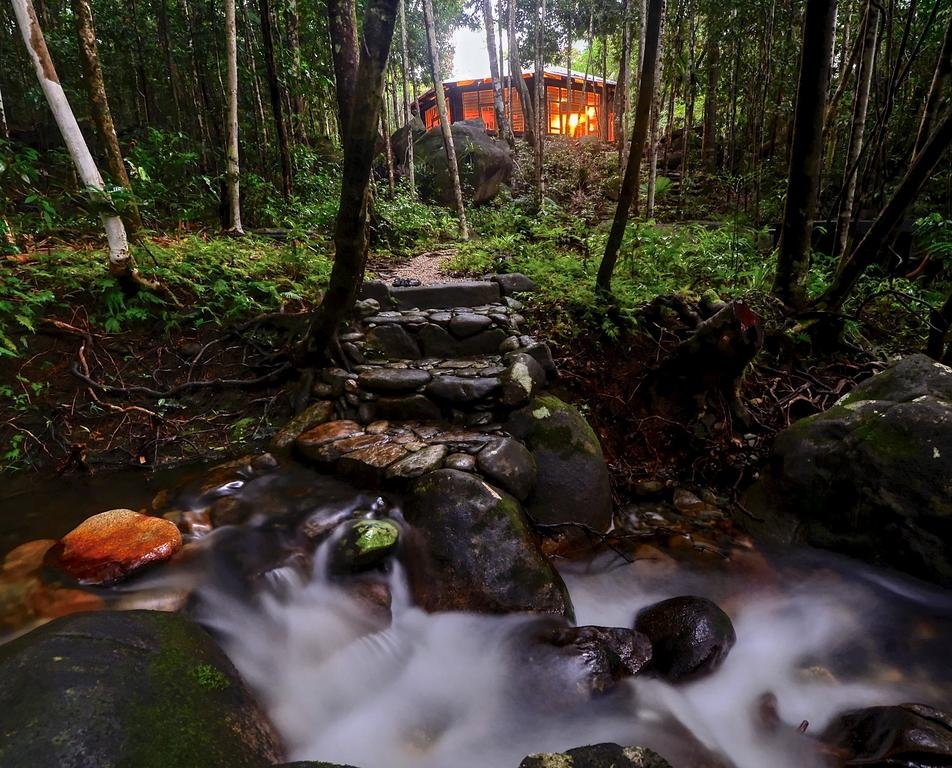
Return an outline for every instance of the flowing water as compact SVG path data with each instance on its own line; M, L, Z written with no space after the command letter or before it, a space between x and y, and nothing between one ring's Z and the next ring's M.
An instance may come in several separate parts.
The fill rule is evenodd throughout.
M952 597L948 592L813 550L772 554L769 577L627 562L614 556L562 567L580 625L630 626L638 609L670 596L692 594L713 598L732 616L738 641L719 671L690 685L671 686L645 677L621 682L613 695L567 704L551 697L535 671L520 667L519 641L539 618L519 615L501 617L456 613L428 614L413 606L399 562L392 562L388 572L346 581L327 577L327 559L333 535L312 554L299 552L298 538L270 517L216 530L193 543L191 555L110 592L120 604L137 594L186 587L193 591L188 610L217 636L250 686L258 693L289 748L289 758L319 760L375 768L516 768L525 755L606 741L652 747L676 766L733 765L742 768L808 768L822 765L813 739L837 712L856 707L917 701L948 709L952 706L952 668L947 661L952 631ZM315 480L326 494L306 511L306 523L319 527L349 515L388 516L402 524L397 503L342 488L339 482ZM569 692L580 684L585 670L570 666L545 671ZM765 694L772 694L778 719L763 716ZM262 493L249 485L229 489L236 494ZM282 492L272 482L269 494Z

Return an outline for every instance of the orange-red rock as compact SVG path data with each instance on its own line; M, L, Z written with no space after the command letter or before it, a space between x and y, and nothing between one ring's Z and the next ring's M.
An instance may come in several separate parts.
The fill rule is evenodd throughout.
M31 595L31 606L35 614L42 618L51 619L75 613L87 611L101 610L105 607L103 600L97 596L90 593L75 589L39 589Z
M363 431L360 425L353 421L341 420L322 424L300 435L295 441L296 447L306 456L313 458L320 447L328 443L361 434Z
M26 576L38 570L41 566L48 550L57 543L52 539L42 539L27 542L10 551L5 557L0 571L9 576Z
M69 574L84 584L111 584L148 565L168 559L182 547L182 537L177 527L171 521L145 515L126 509L116 509L90 517L63 538L47 555L47 562Z

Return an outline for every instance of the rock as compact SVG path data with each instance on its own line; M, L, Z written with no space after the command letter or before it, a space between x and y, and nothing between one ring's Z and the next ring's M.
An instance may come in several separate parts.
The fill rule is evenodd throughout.
M403 158L408 158L408 150L409 138L412 133L414 143L424 136L427 130L422 120L416 115L412 115L409 122L402 126L393 133L390 140L392 154L399 167L403 165ZM376 154L380 155L386 150L378 146ZM378 143L382 144L382 140Z
M489 355L497 353L501 344L506 338L506 332L498 328L491 328L468 338L457 339L439 325L432 323L428 323L421 326L418 336L421 348L426 356L439 357L463 357L473 355Z
M358 385L369 390L383 392L412 392L432 381L432 375L428 372L411 368L402 369L386 368L380 368L361 373L358 378Z
M612 523L612 498L608 471L597 436L577 409L550 395L542 395L534 398L528 406L511 414L506 430L527 445L536 461L538 476L535 492L526 506L530 516L536 522L545 524L578 523L600 531L608 531Z
M367 332L365 343L365 349L367 356L374 359L374 351L386 359L419 359L421 355L418 345L404 328L396 324L378 325Z
M61 539L46 555L46 562L67 573L81 583L108 585L126 578L142 568L168 559L182 548L182 537L177 527L168 520L141 514L127 509L115 509L92 516Z
M379 300L371 298L355 301L354 310L355 315L361 319L365 319L379 313L381 305Z
M499 351L504 354L519 350L520 346L519 338L516 336L509 336L500 344Z
M42 566L46 554L57 542L51 539L42 539L27 542L18 546L6 554L0 568L0 574L6 577L14 578L27 576L39 570Z
M475 476L454 470L442 469L418 479L406 501L404 515L416 534L408 541L409 554L406 564L411 590L417 604L429 611L471 611L487 613L509 613L517 611L531 611L572 616L571 604L562 579L540 551L519 505L514 498L493 488Z
M0 647L0 731L3 735L1 763L11 766L74 766L78 768L105 766L201 766L205 768L259 768L281 759L281 747L277 735L227 657L204 630L180 614L144 611L82 613L60 619Z
M358 449L341 457L336 466L336 472L359 486L377 488L382 484L389 466L408 456L407 449L397 444L386 442L382 442L374 445Z
M653 649L650 671L673 683L689 681L713 672L721 665L735 643L736 637L731 620L716 604L704 597L682 596L662 601L641 610L635 618L634 629L648 637Z
M475 458L480 472L493 484L512 494L520 501L524 501L530 496L536 485L537 472L534 458L527 448L517 441L509 438L502 438L482 449Z
M334 402L322 400L312 404L299 414L291 419L271 440L270 444L271 450L282 450L288 448L301 434L310 430L317 426L333 419L334 415Z
M497 195L501 185L508 182L513 169L513 161L511 153L505 142L495 140L487 133L481 120L457 122L451 126L454 144L457 149L460 180L466 200L477 204L491 200ZM417 141L414 146L415 159L418 164L417 183L422 197L450 206L454 204L454 195L440 129L437 125Z
M397 548L400 536L399 530L395 524L388 520L359 520L350 524L335 544L329 565L331 572L339 575L356 573L372 569L383 563Z
M436 399L456 405L468 405L483 401L494 393L500 387L500 380L496 378L465 378L457 376L446 375L437 377L427 386L426 394Z
M295 441L295 447L302 455L313 460L320 460L322 447L326 445L342 439L362 434L363 430L357 422L346 420L339 420L322 424L300 435Z
M925 705L915 704L904 704L899 706L876 707L848 712L835 718L819 737L821 741L833 749L846 765L869 766L873 768L941 768L952 764L952 717Z
M501 404L510 408L518 408L528 403L533 395L545 385L547 377L540 364L530 355L523 353L516 353L507 357L509 367L501 377L502 389L499 398Z
M639 747L624 747L614 744L599 744L569 750L564 753L533 754L525 758L518 768L671 768L670 764L651 750Z
M451 334L458 339L462 339L470 337L492 326L493 322L488 316L470 313L463 313L455 316L449 321L448 328Z
M453 469L466 472L473 472L476 467L476 459L471 455L464 453L454 453L447 456L444 462L444 467L448 469Z
M441 467L448 452L447 447L441 443L425 447L390 466L386 472L386 477L392 479L406 479L415 478Z
M532 292L537 290L538 286L532 279L521 273L511 273L507 274L498 274L490 276L490 280L499 284L501 291L504 296L510 296L517 293Z
M500 302L500 291L498 285L484 281L454 281L423 286L391 289L393 298L401 310L416 309L442 309L446 307L473 307Z
M420 393L409 397L393 398L386 398L382 397L374 403L374 417L399 421L438 421L442 415L439 407L428 398Z
M946 586L952 586L952 549L948 545L952 517L952 370L920 354L905 358L859 386L825 413L803 419L780 433L775 441L770 469L748 493L743 505L764 522L745 517L744 525L756 536L786 542L804 542L898 569Z
M557 367L552 356L551 351L547 344L535 342L533 342L523 347L522 352L531 356L541 365L546 374L548 382L554 381L557 376Z

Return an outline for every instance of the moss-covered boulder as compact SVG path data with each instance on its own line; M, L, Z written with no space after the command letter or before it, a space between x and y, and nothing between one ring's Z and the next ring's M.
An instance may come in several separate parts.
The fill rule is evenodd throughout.
M330 560L330 568L333 573L341 575L362 572L378 567L398 548L400 534L399 528L390 520L363 519L350 523L335 544Z
M144 611L82 613L59 619L0 647L0 766L69 766L73 768L169 768L173 766L201 766L205 768L259 768L281 760L281 748L275 732L227 657L203 629L179 614Z
M919 354L905 358L862 384L826 412L795 423L776 438L770 470L748 494L744 505L754 516L744 515L744 524L756 534L786 542L801 541L893 567L948 586L952 584L952 550L947 546L952 534L952 370Z
M406 501L404 515L412 530L406 538L408 576L415 601L428 611L463 610L490 613L530 611L572 616L571 602L561 578L540 550L519 503L515 498L472 475L444 468L417 480Z
M603 532L611 527L613 510L609 475L598 437L579 411L553 395L545 394L533 398L529 405L512 414L506 429L513 435L522 440L532 453L537 467L537 479L534 494L527 500L526 509L533 521L543 524L578 523Z
M599 744L569 750L564 753L534 754L524 759L518 768L670 768L670 764L651 750L639 747L624 747L614 744Z

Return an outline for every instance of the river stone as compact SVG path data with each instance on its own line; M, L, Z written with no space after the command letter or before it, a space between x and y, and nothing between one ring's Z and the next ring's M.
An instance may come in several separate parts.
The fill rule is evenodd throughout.
M358 449L341 457L336 466L337 473L358 485L373 488L379 487L383 482L387 468L396 462L408 456L408 452L402 445L386 442L386 436L381 436L384 441L374 445Z
M538 286L532 279L521 273L510 273L508 274L498 274L490 276L490 280L498 284L503 295L510 296L517 293L532 292L536 291Z
M552 356L551 350L546 343L532 342L523 347L521 352L532 356L542 367L545 372L549 382L554 381L558 375L557 367Z
M510 438L503 438L488 445L477 454L476 459L479 470L490 482L508 492L521 501L525 501L531 495L536 483L537 472L534 458L527 448L517 441Z
M507 361L509 366L500 378L502 385L499 400L501 404L510 408L516 408L526 405L537 391L544 387L546 380L545 372L539 363L530 355L518 352L507 357Z
M442 415L439 407L428 398L420 393L406 397L399 397L379 398L373 405L374 417L380 419L389 419L399 421L438 421Z
M650 671L670 682L675 683L693 680L716 671L728 655L736 640L735 632L729 616L714 603L706 598L690 596L681 596L659 602L641 610L635 618L634 629L644 634L650 641L653 649Z
M309 430L332 419L334 415L334 403L330 401L318 401L309 406L299 414L291 419L271 440L270 444L271 450L280 450L288 448L300 435Z
M952 716L927 706L918 704L904 704L897 706L885 706L851 711L836 717L822 733L820 740L841 755L845 765L869 766L873 768L942 768L952 765Z
M427 387L426 394L436 399L458 405L467 405L483 401L495 392L500 384L500 380L494 377L484 378L480 377L466 378L450 375L436 377Z
M448 452L447 445L437 444L425 447L398 461L389 467L386 472L386 477L391 479L406 478L415 478L441 467Z
M81 613L54 621L0 647L0 763L6 766L70 766L74 768L141 768L175 766L201 766L205 768L261 768L282 758L279 738L228 658L203 629L178 613L129 611Z
M396 549L399 543L400 532L396 525L388 520L359 520L349 524L335 544L329 565L332 573L339 574L350 574L370 570L382 564Z
M828 411L796 422L776 437L770 469L745 497L744 506L754 514L744 516L744 526L759 537L786 542L804 542L898 569L946 586L952 586L952 549L948 544L952 528L952 370L922 355L912 355L858 386Z
M46 554L57 542L52 539L41 539L27 542L18 546L6 554L0 567L0 574L6 577L15 578L29 575L39 570L42 566Z
M550 394L534 397L529 405L511 415L505 430L525 444L533 454L537 468L537 481L535 491L526 506L532 521L543 524L581 524L601 532L608 531L612 524L612 497L608 470L597 436L578 410Z
M448 327L451 334L458 339L462 339L470 337L492 326L492 321L488 316L471 313L463 313L455 316L449 322Z
M381 368L361 373L357 379L359 386L369 390L383 392L411 392L431 381L432 375L426 371L410 368L403 369L389 368Z
M374 327L367 333L365 344L367 350L373 350L379 353L384 357L390 359L419 359L421 355L418 345L405 329L396 324L387 324ZM373 358L373 353L367 356Z
M466 472L473 472L476 467L476 458L466 453L457 452L448 455L444 463L445 468L449 469L453 469Z
M87 519L60 540L46 555L46 562L70 575L82 584L110 585L125 578L144 567L169 559L182 548L182 536L175 524L162 518L145 515L126 509L115 509L95 515Z
M517 500L503 491L499 491L475 476L454 470L443 469L428 474L416 481L406 501L404 515L414 530L406 566L415 603L429 611L470 611L486 613L504 613L530 611L572 616L571 602L561 578L539 549Z
M300 435L295 441L295 446L300 453L306 457L315 460L319 460L321 446L346 438L361 434L363 429L357 422L346 420L341 420L322 424Z
M670 764L654 752L648 749L639 747L624 747L614 744L599 744L569 750L563 753L534 754L525 758L518 768L671 768Z

